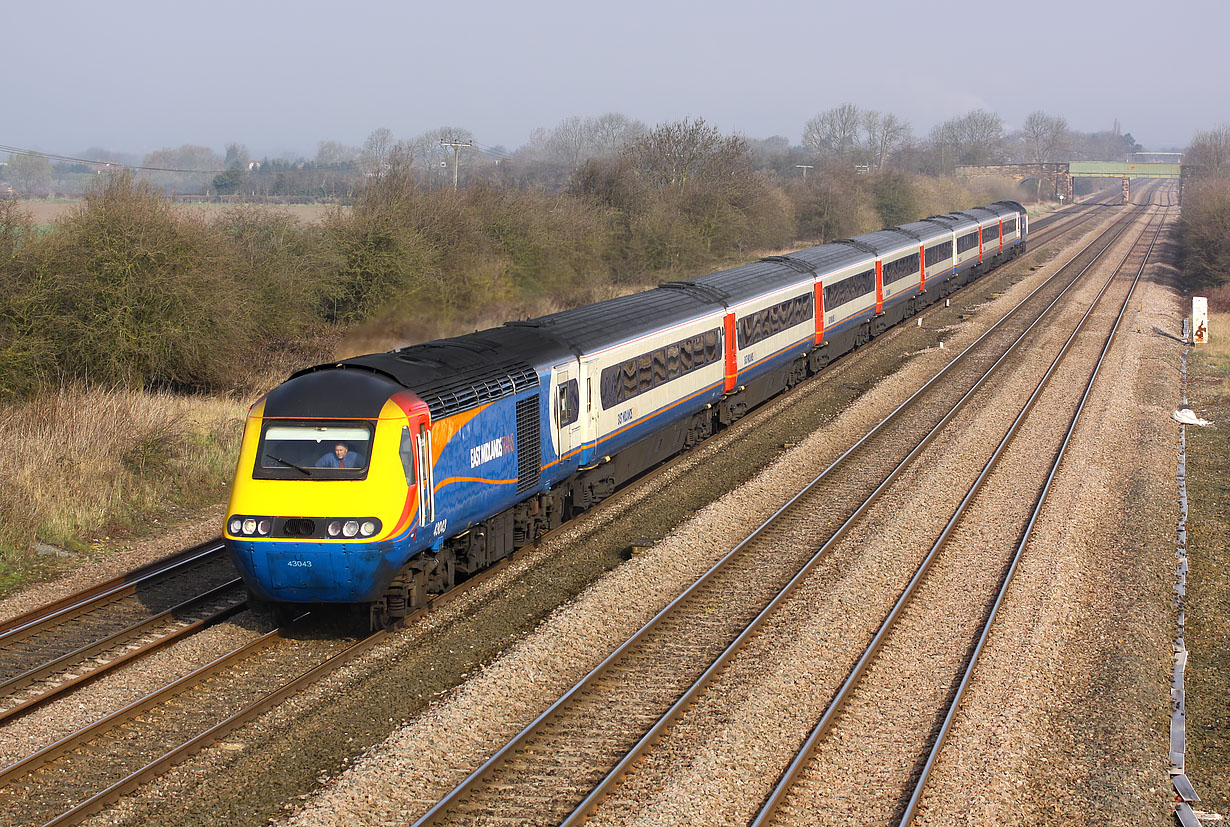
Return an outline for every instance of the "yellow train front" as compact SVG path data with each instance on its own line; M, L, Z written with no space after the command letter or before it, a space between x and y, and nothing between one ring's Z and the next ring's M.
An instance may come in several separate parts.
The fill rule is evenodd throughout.
M396 620L463 578L503 557L559 522L559 509L542 509L534 498L572 471L576 462L558 462L543 378L552 374L525 359L576 357L531 330L509 327L304 369L254 404L246 424L223 535L236 565L254 599L283 610L318 604L349 604L369 614L374 627Z
M369 603L381 598L419 536L419 467L429 467L428 406L403 386L368 371L324 370L297 375L254 405L247 421L228 511L225 538L238 569L256 599L278 604L313 603Z

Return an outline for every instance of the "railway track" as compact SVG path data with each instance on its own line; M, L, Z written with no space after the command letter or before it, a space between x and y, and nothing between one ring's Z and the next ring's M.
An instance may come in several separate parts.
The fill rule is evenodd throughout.
M63 695L141 657L233 615L245 606L244 591L219 542L212 542L177 553L150 566L9 621L0 634L0 723Z
M757 813L752 826L815 824L818 814L840 812L844 785L833 780L832 767L848 760L851 746L893 734L895 759L869 771L882 800L863 809L870 823L912 824L929 777L1022 555L1044 507L1052 481L1166 219L1159 218L1146 228L1118 265L1027 400L842 685ZM1078 363L1079 344L1097 353L1080 396L1073 400L1070 417L1041 424L1029 418L1043 394L1064 394L1067 386L1051 388L1065 358ZM985 543L986 531L977 527L994 521L981 494L984 483L1019 493L1018 524L997 543ZM912 688L906 698L899 693L903 674ZM1068 374L1084 373L1085 365L1070 364ZM1055 446L1049 455L1039 455L1043 443ZM1108 295L1117 284L1122 299Z
M371 648L388 634L384 630L358 640L321 639L295 642L291 636L302 630L293 627L263 634L165 686L9 766L0 771L0 818L4 823L56 825L75 824L202 748L216 741ZM294 649L291 657L282 656L287 648Z
M772 613L825 557L829 550L1004 363L1019 352L1018 346L1057 305L1064 294L1111 246L1140 212L1135 211L1093 242L834 463L751 536L747 538L576 685L431 808L414 824L575 824L589 816L597 804L641 755L678 719Z
M109 777L113 779L106 789L95 792L58 783L45 783L48 778L73 778L81 774L78 769L59 769L74 766L72 755L97 755L112 752L107 746L117 739L124 741L141 741L146 739L133 733L130 715L150 717L150 711L165 705L165 698L193 691L196 697L208 696L210 686L217 686L221 675L236 663L258 654L256 648L242 655L235 653L221 658L216 673L193 673L188 680L174 684L177 689L167 696L160 690L150 695L148 704L109 717L79 734L50 750L44 750L3 771L0 777L0 813L17 800L45 807L44 815L75 796L79 801L59 815L51 823L72 823L162 771L176 760L221 736L223 721L217 721L178 746L162 748L144 747L136 759L129 757L121 770L111 769ZM66 684L68 689L81 683L74 677L62 682L58 675L82 671L73 661L74 653L80 653L78 664L89 658L127 663L171 640L170 634L160 635L153 630L148 619L128 626L69 622L70 617L86 615L78 614L88 602L96 607L88 611L97 612L99 606L134 600L139 605L154 604L152 588L142 584L171 583L185 575L150 570L122 579L96 591L88 600L66 601L49 611L41 612L42 617L32 614L12 620L0 628L0 646L6 638L16 646L21 640L32 640L58 626L107 626L107 633L95 632L92 637L88 635L67 636L58 646L60 653L22 671L14 667L9 667L10 680L19 679L29 687L41 681L47 684ZM301 666L310 661L321 661L316 665L296 672L296 679L284 684L301 686L300 677L310 674L315 676L304 680L314 680L322 674L323 661L336 664L353 657L342 652L318 652L294 663ZM183 619L191 610L186 600L162 610L162 621L175 621L173 625L184 626ZM284 698L298 689L264 687L269 689L253 706L263 703L262 711L280 701L269 698ZM0 713L0 717L30 709L53 696L49 695L19 700L10 713ZM286 646L285 638L273 639L266 636L257 649L265 651ZM230 599L235 595L228 595L226 607L215 607L223 615L232 614L242 608L242 602ZM236 726L260 712L236 712L225 720L236 718ZM194 630L211 621L198 618L187 622ZM106 653L126 649L130 655L113 657ZM1066 230L1084 222L1069 219L1065 222ZM234 584L225 580L219 585L223 591ZM217 558L219 549L213 548L208 556ZM355 642L355 646L369 647L371 642ZM208 599L222 599L223 593L215 593ZM116 731L129 733L121 736L105 734ZM139 766L140 757L149 758L145 765ZM144 642L133 647L129 645L137 639ZM204 551L210 548L208 544L194 551ZM127 641L120 642L125 635L130 635ZM143 630L136 629L142 624L146 624ZM89 745L100 742L102 747ZM55 671L56 664L61 668L60 672ZM44 817L37 814L35 821ZM132 770L125 775L123 769ZM237 718L241 713L248 717ZM114 781L117 772L121 777Z

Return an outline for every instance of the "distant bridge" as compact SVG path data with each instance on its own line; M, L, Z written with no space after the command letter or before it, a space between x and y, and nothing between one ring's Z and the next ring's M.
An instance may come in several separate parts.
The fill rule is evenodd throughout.
M1012 179L1018 182L1031 179L1040 179L1051 183L1058 198L1071 202L1073 195L1073 179L1078 178L1122 178L1125 204L1130 199L1129 180L1135 178L1180 179L1180 204L1182 192L1182 183L1187 178L1181 163L1089 161L1079 162L956 166L956 174L969 178L995 177Z

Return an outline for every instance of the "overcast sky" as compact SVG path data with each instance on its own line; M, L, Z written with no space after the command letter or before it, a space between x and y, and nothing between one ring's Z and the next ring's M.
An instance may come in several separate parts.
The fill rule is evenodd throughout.
M481 145L518 147L536 126L552 126L565 117L619 111L650 124L692 116L756 139L781 134L797 144L807 119L843 101L894 113L908 120L917 135L976 106L998 112L1012 129L1036 108L1066 117L1073 129L1108 130L1115 120L1148 148L1186 144L1194 131L1230 121L1230 93L1226 88L1230 5L1224 2L1043 0L1023 2L728 0L689 3L660 0L473 2L258 0L64 2L45 0L3 5L3 52L9 80L0 96L0 144L70 154L94 146L136 153L188 143L221 149L230 141L246 143L254 155L313 155L321 139L357 145L376 127L388 127L401 139L444 125L468 127Z

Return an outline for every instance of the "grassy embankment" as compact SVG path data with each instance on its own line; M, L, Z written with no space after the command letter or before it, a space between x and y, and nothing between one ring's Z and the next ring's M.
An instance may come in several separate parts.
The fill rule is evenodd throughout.
M46 228L20 206L0 201L0 435L9 457L0 465L0 594L77 563L106 535L142 533L159 520L223 501L247 404L298 366L466 331L581 304L833 238L1003 198L1011 192L890 173L857 176L845 169L779 185L751 171L690 179L687 186L650 186L623 168L588 170L566 193L478 188L460 193L420 191L407 170L375 180L350 209L334 209L310 225L280 213L241 207L210 216L177 208L153 191L120 176L110 179Z
M1190 652L1185 683L1187 703L1187 770L1203 800L1200 807L1230 817L1230 295L1219 303L1224 311L1210 315L1210 344L1195 347L1189 362L1189 401L1196 414L1215 423L1214 427L1188 427L1187 458L1189 506L1186 644Z
M219 501L229 486L245 405L229 399L127 390L94 390L66 388L4 406L0 413L0 439L9 457L0 466L0 537L5 551L0 556L0 593L7 593L31 580L51 574L72 562L63 552L88 553L112 535L144 534L166 521Z

